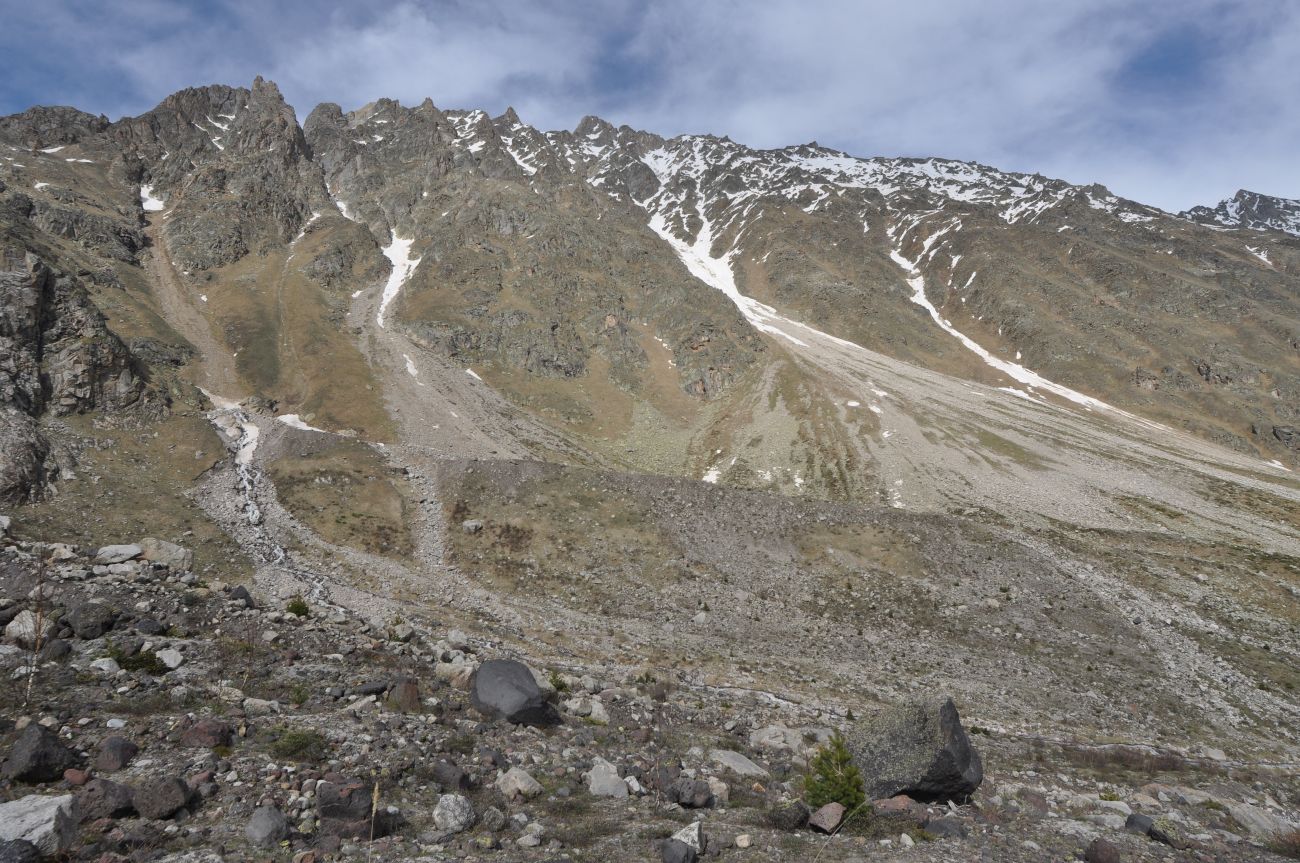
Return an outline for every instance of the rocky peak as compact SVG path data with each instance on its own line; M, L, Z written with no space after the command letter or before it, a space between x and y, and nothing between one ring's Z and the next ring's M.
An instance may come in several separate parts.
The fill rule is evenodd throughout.
M1233 228L1242 228L1254 230L1274 230L1300 237L1300 200L1275 197L1240 189L1232 198L1222 201L1214 207L1198 206L1179 214L1184 218L1203 224Z

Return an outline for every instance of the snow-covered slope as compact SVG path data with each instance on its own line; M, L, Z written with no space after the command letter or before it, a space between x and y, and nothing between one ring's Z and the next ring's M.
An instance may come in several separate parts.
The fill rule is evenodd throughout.
M1181 216L1199 223L1234 228L1244 228L1258 231L1271 230L1279 231L1295 236L1300 236L1300 200L1274 197L1240 189L1233 198L1222 201L1215 207L1197 206L1185 212Z

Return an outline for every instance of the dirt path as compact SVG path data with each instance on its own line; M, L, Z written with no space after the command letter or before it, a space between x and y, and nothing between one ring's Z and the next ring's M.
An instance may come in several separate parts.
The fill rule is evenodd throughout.
M174 269L159 220L149 224L145 232L151 242L151 252L147 258L147 266L153 287L165 318L171 326L194 346L200 356L195 383L210 393L237 400L242 391L232 354L213 333L211 326L199 307L203 300L182 284Z

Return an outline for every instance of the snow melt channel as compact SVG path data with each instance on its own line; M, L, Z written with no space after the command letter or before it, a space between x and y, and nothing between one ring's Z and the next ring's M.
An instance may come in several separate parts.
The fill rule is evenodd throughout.
M377 315L377 322L380 328L385 328L384 318L387 308L396 297L404 283L420 262L420 258L411 258L410 252L413 239L399 239L394 232L390 244L382 249L383 254L391 262L392 270L384 287Z
M925 279L915 265L904 257L896 250L890 250L892 260L907 273L906 281L913 291L911 300L928 311L931 317L943 330L956 338L969 350L977 355L988 365L997 369L1015 380L1032 388L1045 390L1089 409L1098 409L1133 416L1106 403L1051 381L1021 365L995 357L980 345L956 329L948 320L944 319L925 294ZM1019 396L1027 396L1009 388L1001 388Z
M808 347L804 343L771 323L785 320L774 308L741 294L737 288L730 261L732 253L719 257L712 256L713 234L712 226L701 208L696 208L702 224L693 243L688 244L674 235L662 214L653 214L648 226L669 244L694 277L722 292L736 305L748 322L758 330L784 338L801 347Z

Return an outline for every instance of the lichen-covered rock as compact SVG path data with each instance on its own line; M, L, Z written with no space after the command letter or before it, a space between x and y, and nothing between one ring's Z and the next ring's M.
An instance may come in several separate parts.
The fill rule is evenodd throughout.
M881 799L903 794L923 802L948 801L966 802L983 780L982 762L962 726L956 707L950 698L929 700L887 708L858 721L846 736L854 762L861 772L870 798Z

